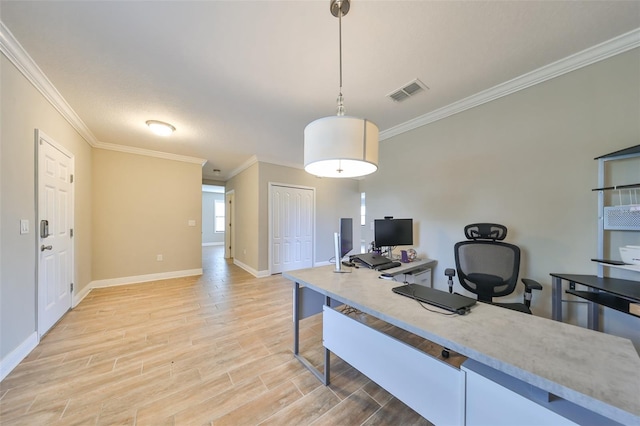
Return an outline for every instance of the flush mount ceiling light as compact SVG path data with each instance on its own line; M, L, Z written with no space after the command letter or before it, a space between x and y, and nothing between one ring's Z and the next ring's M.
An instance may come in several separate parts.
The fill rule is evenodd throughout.
M150 130L154 133L160 136L168 136L172 134L176 129L173 125L161 121L153 120L147 120L146 123Z
M379 129L375 124L368 120L345 115L344 101L342 93L342 51L341 18L348 13L350 6L350 0L330 0L330 10L333 16L339 18L339 29L340 89L337 101L337 115L318 119L308 124L304 130L304 168L308 173L322 177L338 177L347 178L367 175L377 170Z

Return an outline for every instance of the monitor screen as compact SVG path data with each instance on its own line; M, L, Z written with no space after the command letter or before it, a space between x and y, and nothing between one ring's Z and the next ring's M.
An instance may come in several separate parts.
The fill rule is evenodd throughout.
M340 218L340 227L339 231L340 235L340 255L341 259L353 249L353 218Z
M376 247L382 247L408 245L413 245L413 228L412 219L376 219L374 222L374 239Z

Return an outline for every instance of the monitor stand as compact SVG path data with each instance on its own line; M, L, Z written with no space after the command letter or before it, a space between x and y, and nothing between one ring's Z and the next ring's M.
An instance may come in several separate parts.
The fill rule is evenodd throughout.
M351 273L351 271L342 269L341 245L340 242L340 233L334 233L334 239L335 261L335 266L334 273Z

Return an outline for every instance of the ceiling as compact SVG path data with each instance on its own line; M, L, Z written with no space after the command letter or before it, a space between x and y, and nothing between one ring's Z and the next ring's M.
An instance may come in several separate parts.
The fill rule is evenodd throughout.
M111 144L205 159L203 178L223 181L244 165L256 160L301 168L303 163L303 129L311 120L335 114L339 83L338 20L329 12L329 0L268 1L0 1L0 19L82 120L95 144ZM347 114L370 119L385 131L625 33L640 27L640 1L385 1L351 0L351 10L342 21L343 89ZM429 89L398 104L385 96L417 78ZM165 139L151 134L144 124L148 119L171 122L178 130Z

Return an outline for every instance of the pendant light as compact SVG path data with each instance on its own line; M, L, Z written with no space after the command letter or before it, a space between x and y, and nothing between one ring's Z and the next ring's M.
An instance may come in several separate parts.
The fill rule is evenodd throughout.
M338 18L339 22L340 91L337 100L337 115L317 119L306 126L304 130L304 170L311 174L322 177L352 178L367 175L377 170L379 129L375 124L368 120L345 115L344 101L342 93L342 36L341 25L342 17L348 13L350 6L349 0L330 0L330 10L332 15Z

